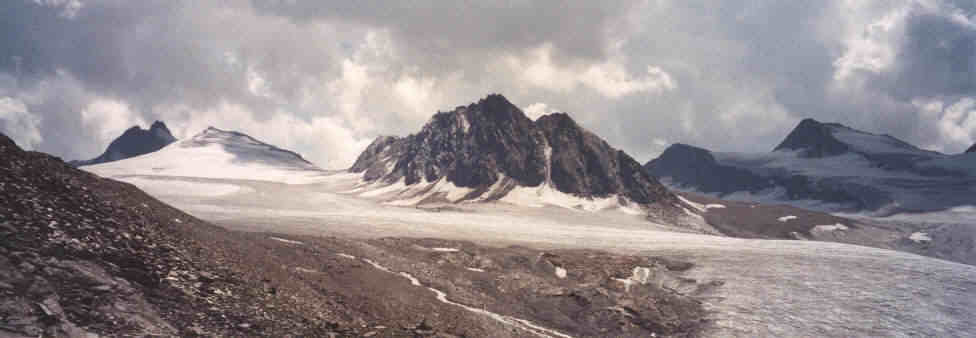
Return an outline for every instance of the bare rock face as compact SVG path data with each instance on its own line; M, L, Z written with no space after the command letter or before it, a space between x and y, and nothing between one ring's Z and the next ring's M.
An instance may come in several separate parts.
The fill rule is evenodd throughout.
M835 138L831 130L831 126L836 127L840 127L840 125L834 124L825 124L812 119L808 118L801 121L799 125L774 149L774 151L785 150L800 150L802 156L815 158L839 155L849 151L850 147Z
M973 144L972 146L965 151L965 153L971 153L976 152L976 144Z
M167 126L162 121L155 121L148 130L135 126L127 130L120 136L111 142L106 151L94 159L79 161L71 161L70 164L76 166L92 165L120 160L154 152L176 141L176 139L171 133Z
M562 113L545 116L536 121L531 120L518 108L501 95L494 94L467 106L461 106L450 112L438 112L418 133L402 138L378 137L360 156L349 171L365 173L364 178L369 181L381 180L393 182L403 179L407 185L422 182L433 182L443 177L458 187L486 188L502 179L510 180L513 186L533 187L548 183L559 191L582 197L606 197L616 194L642 204L665 202L677 203L677 198L641 169L641 165L625 153L613 148L597 136L581 127L566 114Z

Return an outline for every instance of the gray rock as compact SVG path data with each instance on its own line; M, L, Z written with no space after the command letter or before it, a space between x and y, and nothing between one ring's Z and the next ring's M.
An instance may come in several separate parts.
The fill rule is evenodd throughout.
M433 182L444 177L456 186L476 189L466 199L478 197L485 193L488 188L503 177L511 181L506 186L510 189L516 186L534 187L549 182L556 190L582 197L605 197L616 194L624 196L637 203L646 204L665 201L668 207L677 201L676 197L643 170L639 163L623 152L613 148L597 136L581 127L565 113L547 115L536 121L531 120L517 107L500 95L494 94L468 106L461 106L450 112L438 112L418 133L402 138L385 136L377 138L357 159L350 171L364 173L364 179L370 181L381 180L392 183L403 178L408 186L422 181Z

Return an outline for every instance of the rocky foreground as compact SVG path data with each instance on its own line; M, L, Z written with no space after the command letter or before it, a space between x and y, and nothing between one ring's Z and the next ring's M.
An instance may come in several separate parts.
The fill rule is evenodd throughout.
M20 150L8 137L0 135L0 312L0 336L108 336L163 335L196 336L480 336L503 337L542 336L697 336L709 322L698 298L721 283L701 283L681 276L691 264L659 258L614 255L595 251L542 251L519 247L495 248L431 239L356 239L301 237L230 231L208 224L156 200L131 185L98 177L71 167L53 156Z

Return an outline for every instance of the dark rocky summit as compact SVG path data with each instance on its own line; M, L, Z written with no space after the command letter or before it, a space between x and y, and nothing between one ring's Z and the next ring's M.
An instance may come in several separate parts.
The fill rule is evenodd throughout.
M768 188L772 185L768 180L748 170L726 165L719 164L710 151L693 146L678 143L667 148L659 157L648 162L644 167L650 174L656 177L667 177L673 182L694 182L706 192L716 192L727 193L737 191L757 191Z
M976 143L974 143L971 147L966 150L965 153L971 153L976 152Z
M473 198L485 193L488 187L501 180L509 190L517 186L533 187L546 184L560 191L582 197L605 197L616 194L641 204L662 203L670 206L678 202L675 196L642 170L640 164L625 153L610 146L597 136L581 127L565 113L551 114L532 121L518 108L501 95L494 94L467 106L461 106L450 112L439 112L417 133L403 138L379 137L361 154L349 171L363 173L366 180L383 180L391 183L403 179L407 185L422 182L433 182L443 177L456 186L477 189L468 198ZM492 192L498 198L506 192Z
M162 121L155 121L148 130L140 128L139 126L134 126L125 131L122 135L112 141L105 151L95 159L72 161L68 163L74 166L92 165L121 160L149 153L154 152L176 141L176 139L171 133L167 126Z
M840 128L844 126L837 124L825 124L810 118L801 121L793 130L773 151L787 150L800 151L801 156L815 158L839 155L844 153L850 151L849 145L841 142L833 136L832 128Z

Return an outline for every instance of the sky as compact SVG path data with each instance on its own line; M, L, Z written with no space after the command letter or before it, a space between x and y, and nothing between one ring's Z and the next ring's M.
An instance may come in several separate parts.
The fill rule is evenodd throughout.
M413 1L191 0L0 0L0 130L25 148L51 153L67 160L93 158L128 127L164 120L178 138L190 137L209 126L240 131L301 154L324 168L346 168L377 135L407 135L418 130L434 113L474 102L490 93L501 93L532 117L556 111L568 113L582 125L644 163L673 143L686 143L719 151L762 152L771 150L803 117L842 123L865 131L889 134L927 149L957 154L976 142L976 2L965 0L732 1L728 0L560 1Z

